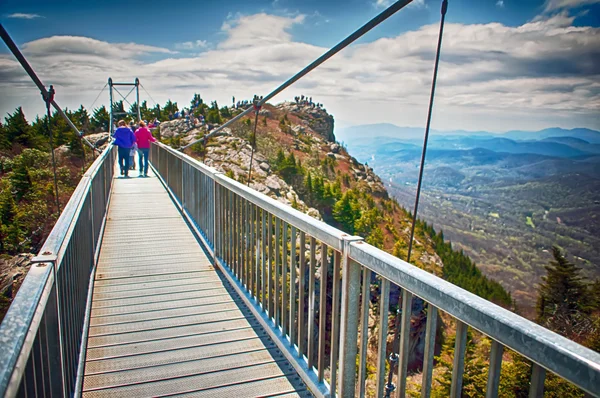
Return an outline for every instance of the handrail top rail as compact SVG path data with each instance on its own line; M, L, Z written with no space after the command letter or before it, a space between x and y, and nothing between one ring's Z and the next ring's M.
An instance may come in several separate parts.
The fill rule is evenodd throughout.
M365 242L350 243L349 254L350 258L429 303L504 345L520 353L539 365L556 373L591 393L598 393L597 389L600 382L600 354L480 297Z
M175 150L171 147L167 145L157 141L152 143L170 152L175 156L190 163L195 168L207 175L214 178L215 175L219 174L223 174L214 168L207 165L180 151Z

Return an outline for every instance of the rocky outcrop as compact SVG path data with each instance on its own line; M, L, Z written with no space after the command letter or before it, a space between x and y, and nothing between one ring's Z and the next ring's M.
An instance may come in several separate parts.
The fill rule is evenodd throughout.
M334 133L334 119L332 115L328 114L324 108L314 106L306 103L284 102L284 103L277 105L276 108L283 111L293 113L301 119L305 125L311 128L316 133L331 143L336 141Z
M205 164L216 169L241 183L248 181L249 173L251 180L250 187L287 205L295 207L320 220L322 219L318 210L308 206L300 198L293 188L277 175L271 172L271 166L266 158L261 154L256 152L252 155L252 148L249 142L239 137L231 136L220 136L211 140L206 149L204 160Z

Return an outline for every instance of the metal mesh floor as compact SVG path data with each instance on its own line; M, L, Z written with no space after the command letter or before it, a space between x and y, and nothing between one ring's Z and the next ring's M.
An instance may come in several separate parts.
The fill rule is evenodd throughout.
M156 176L151 172L149 178L115 178L108 216L95 278L82 395L86 397L152 397L178 395L205 397L312 396L297 374L227 282L213 267Z

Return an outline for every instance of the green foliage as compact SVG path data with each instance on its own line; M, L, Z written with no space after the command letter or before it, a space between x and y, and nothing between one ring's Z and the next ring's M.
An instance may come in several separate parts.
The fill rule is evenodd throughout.
M294 177L303 175L304 171L299 161L298 163L292 151L287 157L284 152L280 149L278 152L275 160L274 169L286 182L290 182Z
M221 114L220 114L217 102L212 100L211 105L211 106L208 111L206 117L207 122L210 123L217 124L221 124L222 122Z
M96 109L95 109L92 117L90 123L94 131L95 132L99 132L103 131L108 132L109 130L110 117L109 113L104 105Z
M36 251L51 228L55 218L55 204L53 186L53 178L50 154L36 149L25 149L11 159L3 158L2 164L3 174L0 180L0 253L5 254L14 254L24 251ZM67 197L75 186L79 176L73 177L67 167L59 165L57 171L59 190L63 196Z
M340 223L343 230L348 233L353 235L355 232L355 223L361 216L361 208L357 193L353 190L349 188L335 204L333 208L333 218Z
M163 108L164 111L167 115L171 113L175 113L179 110L178 106L176 102L173 102L169 99Z
M229 107L225 106L220 109L220 113L222 117L228 119L232 117L232 115L230 111Z
M478 397L485 396L488 372L488 364L485 358L489 355L490 343L488 339L484 339L480 344L475 344L473 331L469 329L467 332L467 341L464 366L462 397ZM452 375L455 340L456 336L452 335L443 345L441 355L437 358L438 364L441 370L435 380L439 383L434 389L433 396L438 397L445 397L450 396L450 391L452 380Z
M43 139L35 134L36 132L27 121L21 107L18 107L13 114L8 115L5 119L5 123L2 129L0 129L0 149L10 150L15 144L27 148L35 148L40 147L43 143Z
M586 291L586 287L582 281L580 274L581 269L577 267L572 263L567 260L558 247L554 246L552 249L554 260L549 263L545 268L547 272L546 276L542 277L542 282L540 286L537 310L538 314L538 322L548 327L553 330L561 330L565 327L570 327L575 320L574 317L577 312L587 312L588 307Z

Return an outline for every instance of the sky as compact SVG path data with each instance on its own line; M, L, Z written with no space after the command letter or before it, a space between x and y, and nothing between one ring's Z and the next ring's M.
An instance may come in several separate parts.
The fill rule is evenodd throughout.
M326 0L181 1L174 3L151 1L61 1L1 0L0 20L44 83L55 85L57 101L63 108L94 107L108 104L107 79L132 82L138 76L144 88L139 96L151 106L171 100L188 107L195 92L208 101L217 100L220 106L230 104L232 100L267 94L391 4L392 0ZM432 127L439 130L503 131L585 127L600 130L600 0L449 0L432 122ZM416 127L425 126L439 25L441 0L416 0L273 99L273 104L303 94L322 104L335 118L337 126L384 123ZM39 92L3 43L0 49L0 115L5 116L21 105L30 120L45 109Z

